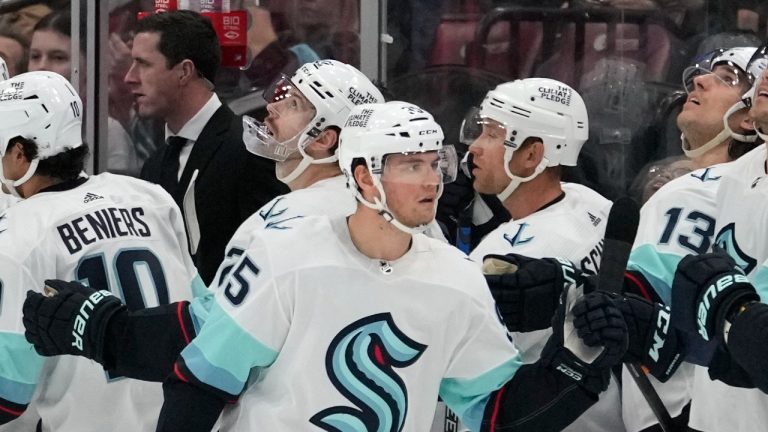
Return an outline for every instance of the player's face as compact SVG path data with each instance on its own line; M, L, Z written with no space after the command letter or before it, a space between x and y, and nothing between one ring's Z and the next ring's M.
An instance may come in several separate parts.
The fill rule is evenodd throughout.
M381 181L386 197L386 204L393 213L396 219L406 226L415 227L429 223L434 219L442 178L440 171L438 153L434 152L403 154L391 154L386 157Z
M764 132L768 131L768 69L763 72L752 99L752 106L749 112L749 116L759 129Z
M714 138L723 128L723 116L730 107L740 100L741 96L747 89L747 80L738 76L738 72L728 65L718 65L713 68L713 73L699 75L693 78L692 88L684 105L677 119L677 123L683 133L688 137L696 135L708 140Z
M474 167L472 171L474 178L473 187L477 192L487 194L496 194L501 192L510 181L504 170L504 160L506 128L496 121L488 119L482 123L482 132L478 138L474 140L468 149L473 155L473 161Z
M275 100L267 105L268 116L263 121L272 137L279 142L287 142L293 139L298 139L298 135L305 129L316 113L314 106L310 103L298 89L292 88ZM291 173L302 158L299 152L295 151L284 161L276 162L276 173L279 178L283 178Z
M181 63L169 68L167 59L158 49L160 34L156 32L143 32L137 34L134 39L131 53L133 60L132 64L124 78L125 83L129 86L135 101L138 114L143 117L166 119L174 112L179 103L178 96Z
M20 145L11 145L2 158L2 162L3 176L8 180L14 181L20 179L25 174L29 167L29 163L23 154ZM10 193L10 191L6 190L4 184L2 187L4 193Z

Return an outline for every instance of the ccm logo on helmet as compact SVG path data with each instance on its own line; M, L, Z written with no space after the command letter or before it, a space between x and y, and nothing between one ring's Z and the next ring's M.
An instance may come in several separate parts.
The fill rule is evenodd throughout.
M738 274L736 275L727 275L719 279L708 287L703 294L703 298L699 305L697 313L697 321L699 333L706 340L710 340L706 329L706 324L711 303L720 291L735 283L750 283L746 276Z
M538 90L540 94L540 98L551 101L560 103L566 106L570 106L571 100L572 90L569 88L560 86L556 87L539 87Z
M104 298L112 295L109 291L101 290L90 295L87 300L83 303L75 320L72 333L74 340L71 345L82 351L83 349L83 344L82 337L84 334L88 321L90 317L89 312L92 312L96 304L97 304Z

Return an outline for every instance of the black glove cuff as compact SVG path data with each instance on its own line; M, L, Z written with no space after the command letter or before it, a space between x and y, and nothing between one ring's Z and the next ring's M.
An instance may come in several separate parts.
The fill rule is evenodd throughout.
M724 328L726 320L732 323L739 312L741 307L752 302L759 302L760 298L751 284L737 283L732 288L732 292L724 299L722 304L718 309L718 314L714 317L715 321L716 335L719 340L724 343Z
M610 379L610 367L602 368L589 365L579 359L567 349L560 347L541 359L542 363L563 374L570 378L587 391L596 395L607 389Z

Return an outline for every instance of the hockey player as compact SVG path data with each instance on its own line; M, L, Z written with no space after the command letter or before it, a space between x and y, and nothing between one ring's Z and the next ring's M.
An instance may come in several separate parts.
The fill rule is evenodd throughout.
M164 385L167 394L158 430L209 430L227 401L242 393L238 404L227 408L222 417L222 430L303 430L311 424L324 429L387 430L425 430L432 416L438 392L474 430L496 430L514 422L522 430L554 430L567 423L589 403L605 382L604 369L626 340L604 341L606 348L594 363L560 363L562 332L551 340L540 363L522 366L495 313L480 271L457 250L419 234L433 218L442 182L455 167L444 155L442 131L429 114L411 104L393 103L355 107L341 133L340 164L359 205L349 218L305 217L286 222L286 229L253 231L251 242L217 292L215 306L197 337L181 354L174 373ZM574 389L571 376L583 377ZM622 334L621 322L611 329ZM302 244L312 238L312 248ZM599 310L612 316L616 311Z
M478 118L464 124L464 138L471 137L471 131L479 132L468 149L473 158L470 166L474 188L478 193L496 195L512 218L486 235L469 255L476 263L482 263L486 256L513 253L535 258L558 256L574 262L581 271L596 274L599 267L605 225L611 202L585 186L560 182L563 166L575 166L580 151L588 136L588 119L585 105L580 95L568 86L555 80L543 78L529 78L499 85L487 94L481 105ZM551 297L525 301L525 311L541 323L536 330L516 328L512 336L525 364L535 362L552 331L548 327L560 293L554 291ZM600 401L565 430L621 431L619 389L613 382L607 391L601 394ZM492 288L501 281L495 278Z
M0 193L0 214L7 208L16 202L16 198L15 198L9 194ZM6 63L2 57L0 57L0 81L8 80L9 75Z
M754 141L754 131L743 105L735 106L752 85L761 71L760 64L749 62L756 48L734 48L715 52L709 56L711 60L685 70L684 77L688 98L678 118L678 124L683 131L683 146L689 156L700 163L720 163L690 173L671 181L651 197L641 209L640 222L628 265L629 271L625 280L626 290L665 304L670 305L673 276L678 263L685 255L705 253L714 241L716 210L716 194L727 162L743 151L733 151ZM694 373L694 365L683 365L672 378L663 385L650 378L666 407L679 425L684 426L688 423L688 408L692 395L690 391ZM629 432L660 430L655 418L625 369L622 392L624 422ZM694 427L700 430L720 430Z
M118 431L153 430L162 398L161 385L123 379L106 373L95 363L76 357L61 357L44 362L24 339L21 313L26 289L42 290L44 279L57 278L82 281L105 289L89 299L91 306L113 296L120 296L130 310L136 310L191 298L194 286L204 290L189 256L181 215L172 198L159 187L133 178L107 174L87 177L81 174L88 150L81 137L82 104L76 92L64 78L52 72L30 72L0 83L0 153L2 160L1 179L4 190L23 199L0 215L0 353L0 423L10 422L21 414L36 392L35 404L41 420L37 430ZM77 327L70 332L68 342L74 350L83 350L82 337L90 317L88 308L82 308ZM156 334L161 339L177 335ZM92 356L100 358L103 352L93 352Z

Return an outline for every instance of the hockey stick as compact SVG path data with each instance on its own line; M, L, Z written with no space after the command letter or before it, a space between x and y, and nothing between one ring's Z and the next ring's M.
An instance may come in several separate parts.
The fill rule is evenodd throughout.
M598 276L598 289L609 292L621 294L623 290L623 280L625 271L638 226L639 220L639 210L635 201L627 197L622 197L613 203L608 217L605 235L603 255ZM625 365L646 400L664 432L674 432L673 423L670 415L639 363L628 361Z

